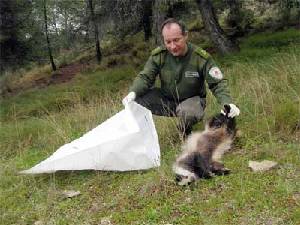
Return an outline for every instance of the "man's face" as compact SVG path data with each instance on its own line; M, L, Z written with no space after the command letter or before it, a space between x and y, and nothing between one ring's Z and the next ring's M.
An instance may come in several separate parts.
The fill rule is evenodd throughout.
M183 35L181 29L179 25L175 23L170 23L172 24L166 24L163 29L162 31L162 35L164 40L164 43L168 51L174 56L183 56L186 54L187 50L187 46L186 41L187 43L187 34Z

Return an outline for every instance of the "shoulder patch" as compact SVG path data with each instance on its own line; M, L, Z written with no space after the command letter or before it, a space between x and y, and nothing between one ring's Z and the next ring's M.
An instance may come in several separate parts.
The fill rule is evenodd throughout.
M195 52L199 55L206 59L207 59L212 56L206 51L199 47L195 49Z
M221 71L218 67L214 66L215 67L210 68L209 73L210 76L218 80L219 80L223 79L223 75Z
M159 47L155 48L153 51L152 49L151 55L155 55L159 54L167 49L164 48L166 47Z

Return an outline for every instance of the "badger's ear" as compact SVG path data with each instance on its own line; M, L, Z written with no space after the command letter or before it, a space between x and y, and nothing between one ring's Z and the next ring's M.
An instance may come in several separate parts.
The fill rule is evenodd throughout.
M231 109L230 105L226 104L224 106L224 112L226 117L228 117L228 113L229 114Z

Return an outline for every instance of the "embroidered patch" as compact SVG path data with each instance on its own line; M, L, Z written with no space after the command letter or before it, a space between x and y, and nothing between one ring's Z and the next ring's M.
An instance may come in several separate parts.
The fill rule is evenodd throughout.
M185 73L185 77L199 77L199 73L196 71L186 71Z
M222 73L218 67L212 67L209 71L210 76L216 79L222 80L221 79L223 78L223 74Z

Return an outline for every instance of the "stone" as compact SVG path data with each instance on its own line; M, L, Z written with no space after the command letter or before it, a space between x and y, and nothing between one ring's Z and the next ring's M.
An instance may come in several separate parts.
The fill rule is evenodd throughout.
M278 164L277 162L266 160L264 160L260 162L256 161L249 161L249 165L248 165L252 170L252 171L256 172L260 172L267 171L276 167Z

